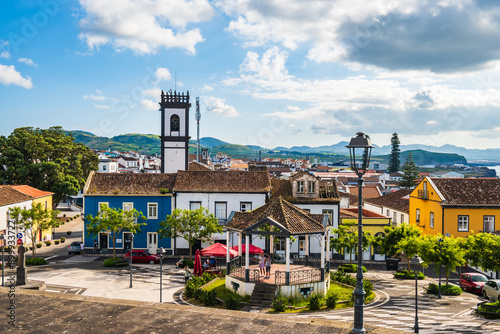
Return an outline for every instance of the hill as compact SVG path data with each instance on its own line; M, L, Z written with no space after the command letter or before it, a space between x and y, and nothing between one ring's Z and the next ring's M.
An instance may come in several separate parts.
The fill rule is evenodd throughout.
M423 150L409 150L401 152L400 160L402 165L407 158L409 153L411 152L415 161L415 164L420 166L427 165L446 165L463 164L467 164L467 159L463 156L453 153L442 153L430 152ZM389 159L389 155L385 155L381 156L373 156L374 160L379 160L383 162L388 163Z

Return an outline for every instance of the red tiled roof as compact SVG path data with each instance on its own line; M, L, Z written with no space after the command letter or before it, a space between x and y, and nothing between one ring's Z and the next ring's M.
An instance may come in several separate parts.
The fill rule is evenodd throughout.
M431 180L444 197L446 202L441 204L444 206L500 206L500 179L492 178L484 179L440 178L431 178Z
M226 224L226 228L233 230L243 231L264 220L269 218L281 225L292 235L305 234L310 234L323 233L325 229L321 222L324 215L314 215L297 207L281 198L275 200L250 212L237 212L230 221Z
M17 203L31 200L34 199L30 196L22 193L8 185L4 185L0 186L0 206L3 206Z
M399 211L407 213L409 212L409 195L413 190L406 189L402 189L395 192L390 193L380 197L368 199L366 201L373 204L390 208Z
M191 171L211 171L211 169L207 166L203 164L193 161L194 162L189 162L188 166L188 170Z
M31 197L36 198L53 195L55 193L40 190L36 188L26 185L14 185L13 188L22 193Z
M168 189L170 193L174 186L176 174L172 173L96 173L92 172L89 176L87 183L84 189L84 194L154 194L161 194L163 189Z
M178 171L175 183L174 191L179 192L219 192L226 193L231 192L235 193L242 192L265 193L269 192L270 188L270 180L267 171L213 171Z
M362 192L362 196L365 198L373 198L380 197L381 195L378 188L376 187L363 187ZM349 188L350 193L357 195L358 193L358 187L352 186L351 186L347 188Z

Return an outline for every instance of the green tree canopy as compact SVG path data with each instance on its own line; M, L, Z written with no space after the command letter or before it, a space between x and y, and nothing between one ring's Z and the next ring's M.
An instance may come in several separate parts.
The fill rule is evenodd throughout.
M461 240L451 237L444 237L441 235L426 235L420 238L420 249L419 254L424 262L429 263L434 263L436 266L436 272L441 265L445 268L446 280L446 284L448 284L449 274L456 269L457 266L462 266L465 262L465 251L461 245ZM440 237L443 241L441 242L442 252L440 255L440 243L439 241Z
M39 232L51 228L58 223L57 216L60 212L56 210L52 210L52 208L46 208L40 203L34 203L31 209L20 209L19 207L9 208L9 214L21 230L23 230L32 242L32 256L34 259L36 251L36 239Z
M41 190L53 192L53 207L56 207L58 203L68 195L76 195L83 187L91 170L97 170L99 161L96 155L84 145L74 142L74 138L65 134L61 127L52 127L48 129L43 129L28 127L16 128L8 137L0 136L0 184L22 184L31 186Z
M412 153L410 152L405 162L402 167L404 175L402 180L399 185L404 188L409 189L415 187L417 183L415 180L418 178L419 172L415 164Z
M350 263L352 263L352 255L353 253L357 254L358 235L357 228L357 223L354 221L348 221L341 224L339 224L338 228L333 230L330 239L330 248L336 250L339 254L343 254L346 250L350 255ZM370 237L364 232L362 242L363 246L363 250L366 250L370 244Z
M394 173L398 171L400 167L400 150L399 146L400 142L398 136L399 135L395 132L392 136L391 141L391 147L392 145L391 153L389 156L389 161L388 172L390 173Z
M420 229L415 226L405 223L400 224L402 225L392 226L388 226L384 228L386 235L382 240L381 245L382 251L389 256L399 256L404 253L407 257L408 270L410 270L410 258L405 251L405 249L408 251L413 251L414 247L411 243L417 241L412 237L419 237L421 233ZM409 244L399 243L406 239L410 239Z
M160 227L158 230L159 238L170 238L183 237L189 244L189 251L190 259L192 259L192 246L197 240L208 241L214 233L222 233L223 227L219 224L218 219L205 208L200 208L196 210L184 210L177 208L173 210L172 214L167 216L166 219L160 222Z
M108 233L113 245L113 257L115 257L116 240L122 231L128 231L134 234L141 232L140 227L147 224L142 222L146 219L142 212L135 209L127 211L120 209L109 208L105 203L100 207L100 211L96 216L88 215L86 216L87 226L87 235L90 236L97 237L100 232Z
M500 271L500 236L494 235L487 233L479 233L475 235L469 235L464 243L465 255L466 260L473 266L480 267L486 271Z

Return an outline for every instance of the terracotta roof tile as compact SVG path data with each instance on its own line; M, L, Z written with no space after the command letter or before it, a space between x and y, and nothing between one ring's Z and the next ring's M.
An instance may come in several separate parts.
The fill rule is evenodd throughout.
M36 198L53 195L55 193L40 190L36 188L26 185L14 185L13 188L22 193L31 197Z
M0 206L3 206L17 203L31 200L34 199L30 196L22 193L8 185L4 185L0 186Z
M442 178L431 178L432 181L445 198L446 202L441 205L450 206L460 205L471 206L487 206L489 205L496 206L500 205L500 179L494 179L490 178L486 179L472 179Z
M221 193L236 192L265 193L270 192L270 180L267 171L213 171L178 171L175 183L174 191L179 192L223 192Z
M237 212L229 222L227 223L226 228L234 230L242 231L267 218L269 218L280 224L293 235L302 234L308 234L323 233L325 229L319 220L324 218L322 215L313 215L297 207L281 198L279 198L262 206L250 212Z
M376 198L381 196L381 194L378 188L379 187L363 187L362 192L362 196L365 198ZM356 186L350 186L348 187L351 194L357 195L358 193L358 187Z
M340 199L339 198L337 189L335 181L327 180L329 181L319 181L320 191L320 198L310 198L292 197L292 181L290 180L271 178L271 200L276 199L280 197L284 198L288 202L296 204L319 203L339 203ZM331 183L329 184L330 192L326 193L327 182Z
M386 207L391 208L395 210L407 213L409 212L409 195L413 190L406 189L402 189L395 192L389 193L383 196L375 198L366 199L367 202L377 205Z
M91 173L84 190L84 194L160 194L162 189L167 189L172 192L174 185L176 174L160 173L107 173Z
M188 166L188 170L191 171L211 171L211 169L207 166L203 164L196 162L192 161L194 162L189 162Z

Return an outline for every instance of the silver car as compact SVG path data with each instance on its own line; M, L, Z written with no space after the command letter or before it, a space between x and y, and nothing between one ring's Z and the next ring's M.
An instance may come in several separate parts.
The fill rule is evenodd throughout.
M500 279L489 279L483 286L482 290L482 294L485 299L489 299L493 301L495 301L499 300L500 292Z
M82 242L77 241L73 241L68 247L68 253L69 255L74 254L80 254L80 243Z

